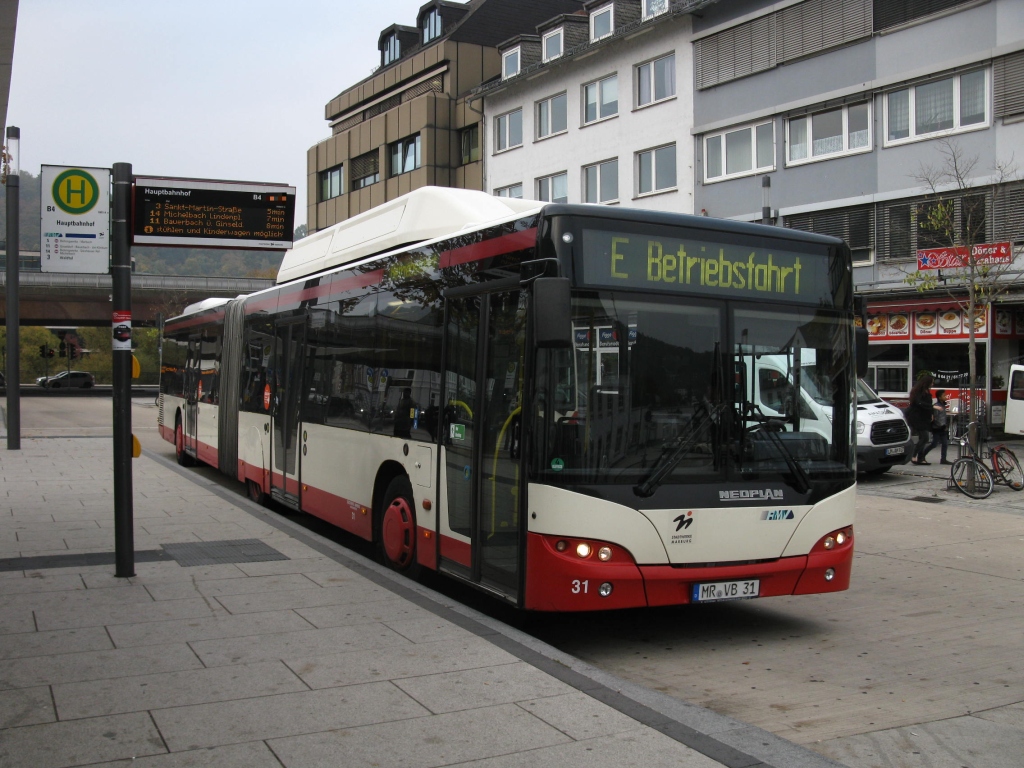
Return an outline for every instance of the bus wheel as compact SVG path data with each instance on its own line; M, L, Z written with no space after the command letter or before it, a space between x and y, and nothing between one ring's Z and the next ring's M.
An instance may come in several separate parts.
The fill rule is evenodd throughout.
M258 482L251 479L246 480L248 496L250 500L262 506L266 506L266 495Z
M176 458L179 465L184 466L192 466L194 462L193 458L185 452L183 430L180 421L177 421L175 428L175 446Z
M386 490L380 527L379 547L386 565L413 578L419 574L419 567L415 559L416 531L415 514L411 485L405 476L393 479Z

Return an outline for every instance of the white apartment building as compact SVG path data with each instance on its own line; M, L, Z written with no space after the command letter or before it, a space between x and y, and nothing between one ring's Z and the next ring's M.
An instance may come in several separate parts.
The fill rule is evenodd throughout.
M693 80L690 13L707 2L671 3L667 0L592 0L578 13L560 15L538 26L536 35L520 35L500 44L502 75L474 91L483 104L484 189L496 194L537 199L552 202L619 204L673 212L694 213Z

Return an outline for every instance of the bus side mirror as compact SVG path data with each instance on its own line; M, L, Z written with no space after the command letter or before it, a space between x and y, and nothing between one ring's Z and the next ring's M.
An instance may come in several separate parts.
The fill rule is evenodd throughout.
M560 277L541 277L532 281L532 297L531 308L534 331L534 340L537 348L572 348L572 330L570 296L570 282L568 278Z
M868 372L868 345L869 335L866 327L855 328L855 344L856 370L858 378L863 378Z

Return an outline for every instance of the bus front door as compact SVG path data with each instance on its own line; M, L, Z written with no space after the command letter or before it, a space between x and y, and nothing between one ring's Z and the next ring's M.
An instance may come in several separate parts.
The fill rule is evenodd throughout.
M270 375L272 384L271 419L272 444L271 449L271 496L280 502L294 509L300 509L301 424L299 416L302 392L302 349L304 338L305 318L299 318L277 323L275 329L274 353Z
M184 401L183 428L184 450L188 455L198 456L198 416L201 381L201 337L197 335L189 338L184 374Z
M442 432L447 499L440 512L440 568L473 582L516 603L520 588L522 490L524 486L520 469L520 420L525 352L525 296L516 290L449 299L446 323L445 384L445 415Z

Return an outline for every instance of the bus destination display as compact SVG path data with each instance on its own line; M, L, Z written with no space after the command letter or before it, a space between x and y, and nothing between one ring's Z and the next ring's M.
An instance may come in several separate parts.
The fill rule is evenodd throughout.
M825 250L802 252L786 249L697 240L650 234L587 229L583 233L583 278L588 285L624 288L637 288L694 294L830 305L831 288L828 269L829 259Z
M292 246L295 206L295 188L285 185L144 177L135 178L133 226L133 242L137 245L156 245L190 247L226 247L244 249L285 250Z

